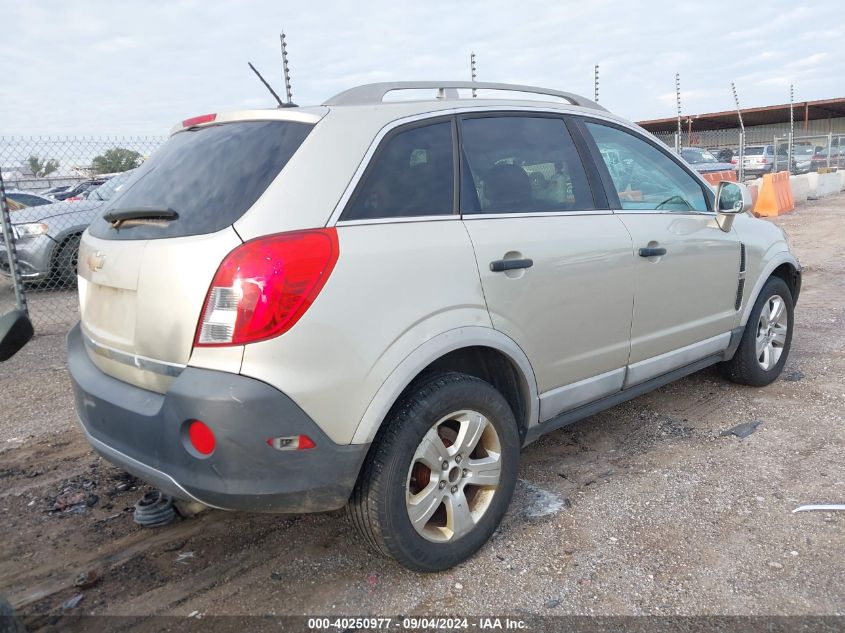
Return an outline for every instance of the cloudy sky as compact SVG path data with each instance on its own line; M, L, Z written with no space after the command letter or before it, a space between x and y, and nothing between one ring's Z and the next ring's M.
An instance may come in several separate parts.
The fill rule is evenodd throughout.
M211 111L272 106L272 99L246 66L251 60L283 94L278 34L284 28L289 42L294 100L301 104L314 104L345 88L372 81L443 78L468 79L470 50L478 55L478 80L533 84L593 95L593 65L601 65L600 101L611 110L635 120L674 116L674 72L681 73L683 111L691 114L732 108L731 80L737 84L743 107L788 102L790 82L795 85L796 101L845 96L845 24L839 0L745 2L565 0L491 0L480 2L324 0L311 2L280 0L228 2L202 1L38 1L0 0L0 135L62 134L161 135L182 118Z

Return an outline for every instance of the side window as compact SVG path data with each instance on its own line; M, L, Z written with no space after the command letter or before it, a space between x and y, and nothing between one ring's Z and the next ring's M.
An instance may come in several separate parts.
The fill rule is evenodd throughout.
M595 142L609 172L623 209L635 210L708 211L707 199L700 183L671 158L644 140L632 134L613 127L585 121L585 126Z
M580 157L563 120L559 118L523 116L464 118L461 123L461 141L469 177L463 179L461 197L461 210L465 213L519 213L585 210L594 208L592 195Z
M445 121L429 125L402 130L388 137L378 149L364 177L343 213L340 220L352 220L453 214L454 203L454 182L452 128L451 122Z

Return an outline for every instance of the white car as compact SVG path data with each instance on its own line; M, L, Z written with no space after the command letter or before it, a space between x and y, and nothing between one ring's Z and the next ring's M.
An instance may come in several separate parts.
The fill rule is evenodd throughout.
M356 87L317 106L211 114L184 120L85 232L79 254L81 321L68 336L68 358L79 418L91 444L109 460L177 497L222 509L264 512L309 512L348 507L352 523L372 547L419 571L443 570L470 556L488 540L506 511L516 482L520 448L546 433L715 363L735 382L763 387L779 376L789 352L802 270L780 228L746 213L749 192L738 183L721 183L717 192L663 144L633 124L578 95L533 87L463 82L407 82ZM459 97L471 88L537 94L544 100ZM384 102L385 94L406 89L431 89L432 99Z

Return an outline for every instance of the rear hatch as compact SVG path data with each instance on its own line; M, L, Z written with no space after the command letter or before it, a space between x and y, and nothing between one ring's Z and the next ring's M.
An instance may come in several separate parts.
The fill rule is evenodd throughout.
M137 172L99 214L83 237L79 259L79 290L82 328L89 356L103 372L124 381L162 394L191 356L196 328L210 284L222 259L242 242L232 225L253 205L283 169L313 127L313 123L283 120L244 120L221 123L210 120L175 133ZM240 369L240 350L227 349L227 358L234 360L233 372Z

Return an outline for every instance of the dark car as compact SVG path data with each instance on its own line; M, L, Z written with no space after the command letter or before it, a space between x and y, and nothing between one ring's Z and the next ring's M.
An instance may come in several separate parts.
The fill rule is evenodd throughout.
M709 151L701 148L691 147L681 147L681 156L699 173L706 173L724 171L729 171L735 168L728 162L721 162Z
M24 207L31 207L50 204L54 201L42 195L23 191L6 191L7 199L13 200Z
M52 196L55 200L60 201L71 199L82 199L82 195L88 190L101 185L106 182L106 179L91 179L79 183L75 186L65 191L57 193Z
M841 146L836 142L841 139L834 139L832 147L817 148L811 160L811 171L817 171L821 168L836 168L845 169L845 142Z

